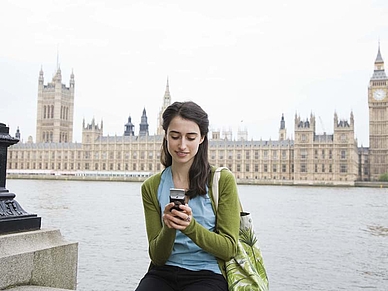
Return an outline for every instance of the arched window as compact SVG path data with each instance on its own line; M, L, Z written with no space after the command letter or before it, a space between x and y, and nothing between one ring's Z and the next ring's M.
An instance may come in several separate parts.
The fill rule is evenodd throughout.
M47 106L47 118L50 118L50 111L51 107L49 106Z
M51 118L54 118L54 105L51 105Z
M66 120L68 120L68 117L69 109L70 108L66 107Z
M46 106L44 106L43 110L44 108L43 113L43 118L46 119Z

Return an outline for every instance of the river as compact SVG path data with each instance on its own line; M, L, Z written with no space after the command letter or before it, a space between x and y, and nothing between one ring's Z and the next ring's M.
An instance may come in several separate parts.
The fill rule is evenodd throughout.
M271 291L354 290L388 290L388 190L379 188L280 186L266 186L238 185L240 197L246 211L252 212L255 229L259 239L269 279ZM134 290L138 282L146 271L149 263L140 189L141 183L133 182L64 181L40 180L18 180L8 179L6 189L16 194L16 199L27 212L38 214L42 219L42 228L58 228L66 240L79 242L78 281L77 291L127 291Z

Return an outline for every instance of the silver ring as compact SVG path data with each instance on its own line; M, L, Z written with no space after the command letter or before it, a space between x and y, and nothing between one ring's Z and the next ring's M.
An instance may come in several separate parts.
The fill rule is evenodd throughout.
M189 214L186 219L185 220L185 221L190 222L190 219L191 221Z

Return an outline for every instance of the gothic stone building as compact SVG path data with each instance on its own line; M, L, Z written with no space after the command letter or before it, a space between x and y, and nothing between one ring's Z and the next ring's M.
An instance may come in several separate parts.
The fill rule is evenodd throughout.
M239 183L346 185L353 185L356 180L370 181L377 180L381 174L388 172L388 92L387 79L379 47L374 70L368 89L370 148L358 148L355 136L354 117L351 111L349 119L341 119L334 113L333 134L316 134L316 119L313 114L302 120L296 113L294 121L294 140L287 138L284 116L281 117L278 140L247 140L247 132L239 132L237 140L232 138L230 132L211 131L209 138L209 158L212 165L229 167L234 173ZM90 124L83 122L82 135L82 143L71 143L72 135L74 92L74 74L71 75L69 88L62 83L59 68L51 83L43 86L43 71L39 76L39 84L37 118L37 142L21 142L11 147L8 152L8 174L33 174L42 173L56 175L74 175L85 173L96 173L110 177L144 173L144 177L163 169L159 161L163 131L161 127L161 116L164 110L171 102L168 80L161 108L159 114L157 131L155 135L149 135L146 110L143 110L138 135L135 134L135 127L130 117L124 127L123 136L105 136L103 132L103 121L99 124L92 120Z
M72 73L70 77L70 84L67 88L62 82L62 77L60 68L58 67L57 71L52 80L45 86L42 68L39 75L38 90L36 136L36 143L64 143L71 142L73 138L73 123L74 101L74 74Z

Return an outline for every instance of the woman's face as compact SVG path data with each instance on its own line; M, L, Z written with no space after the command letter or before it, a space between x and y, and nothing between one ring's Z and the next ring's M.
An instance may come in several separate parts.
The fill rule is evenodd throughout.
M188 163L192 163L194 158L198 151L199 146L205 138L201 136L199 126L194 122L183 118L179 116L175 116L171 121L167 130L166 137L167 143L167 147L168 151L172 157L172 163Z

